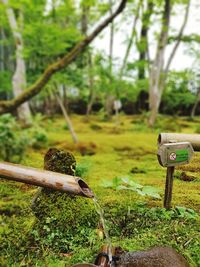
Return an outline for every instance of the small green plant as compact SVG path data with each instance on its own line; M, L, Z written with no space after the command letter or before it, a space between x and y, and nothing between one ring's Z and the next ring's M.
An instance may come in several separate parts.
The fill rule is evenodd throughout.
M76 167L76 170L75 175L80 177L84 178L88 172L91 166L91 165L92 164L87 161L83 161L85 162L78 163Z
M198 214L192 209L180 206L176 206L175 210L174 208L174 213L178 216L176 217L190 219L194 219L198 217Z
M161 198L159 193L160 191L160 189L150 186L144 186L135 182L128 177L116 177L111 181L104 181L103 186L103 187L107 188L111 188L115 190L131 190L143 196L148 196L159 199Z
M19 128L18 123L17 123L15 118L9 114L5 114L0 117L0 156L3 160L11 162L20 162L22 159L25 152L26 147L28 143L28 139L27 135L23 132L19 132Z

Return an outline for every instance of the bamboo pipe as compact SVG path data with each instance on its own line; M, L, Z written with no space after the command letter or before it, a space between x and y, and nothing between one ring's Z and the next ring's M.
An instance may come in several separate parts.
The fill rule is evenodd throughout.
M0 162L0 177L5 179L12 180L38 186L50 188L56 190L86 197L91 198L95 196L88 186L81 178L50 171L35 169L37 168L32 168L16 164L9 163L5 162Z
M158 137L158 144L159 146L166 143L179 142L190 142L195 152L196 151L200 151L200 134L187 134L169 133L160 133Z

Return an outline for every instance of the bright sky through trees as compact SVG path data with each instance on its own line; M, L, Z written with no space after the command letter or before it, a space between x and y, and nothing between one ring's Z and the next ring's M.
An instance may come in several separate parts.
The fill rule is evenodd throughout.
M116 20L119 31L115 33L114 52L114 57L121 59L124 55L126 46L124 42L130 33L131 29L130 25L132 25L133 18L129 18L130 23L127 23L127 19L123 24L121 21L121 16ZM199 16L200 12L200 0L191 0L191 7L188 22L185 29L184 34L198 34L200 27L200 20ZM188 56L187 48L187 44L181 43L179 48L172 63L171 68L177 70L182 70L188 67L190 67L194 60L189 54ZM94 42L94 47L101 51L104 50L108 55L109 51L109 28L106 28L101 36L97 38ZM170 24L175 31L178 32L182 23L185 10L183 6L176 6L176 15L172 16ZM159 26L157 25L150 30L150 36L149 34L151 45L151 57L152 59L155 48L154 37L153 35L155 31L159 31ZM137 54L136 50L132 49L131 54L129 61L137 59ZM166 56L169 56L172 46L168 46L166 53Z

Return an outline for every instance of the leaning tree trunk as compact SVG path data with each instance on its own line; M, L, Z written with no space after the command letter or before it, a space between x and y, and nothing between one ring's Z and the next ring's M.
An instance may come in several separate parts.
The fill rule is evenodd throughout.
M69 128L69 131L75 144L79 143L78 142L78 139L74 129L72 123L65 107L64 106L62 101L59 95L56 92L55 96L56 94L56 98L59 105L61 109L67 124Z
M133 44L134 38L136 34L136 27L139 16L140 10L142 4L142 0L139 0L138 3L136 10L136 12L133 22L130 38L126 49L125 54L122 65L120 69L119 76L119 80L123 80L122 79L124 73L124 70L126 66L129 55Z
M164 61L165 50L167 43L169 26L170 18L171 4L171 0L165 0L165 4L162 21L162 27L160 35L158 42L155 60L154 61L150 72L149 99L149 106L151 114L150 113L149 124L151 126L153 126L155 122L158 111L160 104L162 92L160 89L160 85L162 84L162 80Z
M23 58L23 42L22 35L19 29L20 28L17 21L16 17L12 8L8 7L8 1L6 0L2 0L3 2L6 6L6 11L8 19L9 24L15 41L16 53L16 65L15 72L12 78L12 82L13 92L14 96L16 97L22 93L23 92L23 88L26 88L26 69L25 62ZM30 123L31 114L29 106L27 102L23 104L17 109L17 111L19 119L25 122L26 123Z

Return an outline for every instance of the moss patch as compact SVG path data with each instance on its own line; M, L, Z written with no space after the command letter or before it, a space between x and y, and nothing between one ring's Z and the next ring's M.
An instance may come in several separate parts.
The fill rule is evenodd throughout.
M145 124L145 119L141 116L121 116L122 124L118 126L119 131L113 131L115 124L115 120L108 122L102 121L100 117L91 116L90 121L101 127L91 129L91 123L84 121L83 117L72 115L72 121L81 143L86 144L92 142L95 146L95 153L92 157L88 155L82 156L73 143L68 130L63 128L64 120L59 117L54 119L54 128L52 124L44 121L44 126L48 134L49 146L67 150L73 152L79 166L79 175L84 174L84 179L97 195L99 200L105 211L105 214L113 244L120 245L124 248L130 250L146 249L155 245L169 245L175 248L187 257L193 265L200 266L200 240L199 231L200 227L199 220L180 215L175 210L173 214L164 213L162 209L163 201L146 197L139 196L137 193L124 190L118 191L103 188L101 183L105 180L111 180L115 177L130 175L133 180L143 185L150 185L160 188L164 195L164 189L166 170L158 164L156 155L157 151L157 136L160 129L148 129ZM31 265L40 266L69 266L78 262L93 262L103 241L99 240L97 233L98 216L95 211L91 200L80 198L73 199L74 214L67 211L72 204L72 198L64 194L56 193L43 202L44 218L41 218L41 224L34 220L34 215L30 209L32 199L37 190L35 186L25 186L15 182L1 181L0 186L2 213L0 217L1 221L1 266L9 266ZM187 183L178 179L174 179L173 197L172 202L173 206L183 206L193 209L198 215L200 210L199 155L197 152L191 164L180 167L178 171L190 173L198 179ZM22 164L39 168L43 168L43 159L46 152L44 149L29 149L27 155L23 160ZM194 133L200 122L200 118L192 122L186 118L179 118L175 121L180 125L182 133ZM174 118L160 116L166 131L169 119L174 120ZM58 196L60 201L54 203ZM132 169L137 170L131 174Z

